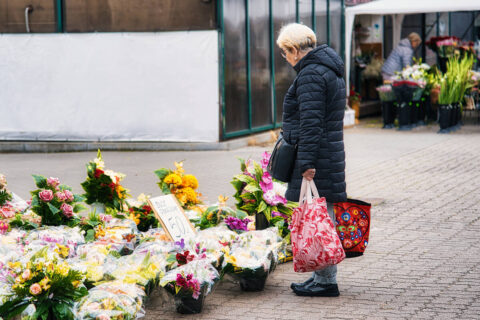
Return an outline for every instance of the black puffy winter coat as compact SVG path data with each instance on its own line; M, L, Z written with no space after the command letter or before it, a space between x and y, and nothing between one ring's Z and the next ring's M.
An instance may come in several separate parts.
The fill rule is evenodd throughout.
M286 194L286 199L298 202L303 172L314 167L316 171L314 180L318 189L320 196L324 196L328 202L340 202L346 200L345 166L345 157L343 137L343 123L346 101L345 83L343 78L344 70L344 63L334 50L326 45L321 45L311 51L298 62L294 67L297 72L297 76L285 96L283 107L283 134L286 141L298 147L294 170Z

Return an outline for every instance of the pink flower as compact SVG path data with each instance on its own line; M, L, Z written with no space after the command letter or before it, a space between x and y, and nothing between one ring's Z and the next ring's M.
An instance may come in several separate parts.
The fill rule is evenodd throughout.
M262 181L259 182L261 188L264 193L266 193L271 190L273 189L273 185L272 178L268 172L264 172L263 176L262 177Z
M261 165L262 169L266 169L268 165L271 155L269 152L265 151L262 156Z
M9 227L9 223L6 221L0 221L0 234L4 234L8 231Z
M22 278L26 280L30 279L31 275L31 273L30 269L26 269L22 274Z
M51 177L47 179L47 184L50 186L55 188L56 187L60 184L60 182L58 178Z
M63 202L64 201L67 199L66 195L62 192L56 192L55 194L55 198L59 201Z
M112 318L109 315L105 314L101 314L97 316L96 319L101 320L109 320Z
M53 198L53 192L50 190L44 190L40 192L39 192L38 196L42 201L47 202L51 201Z
M41 286L37 283L31 285L29 290L32 295L36 295L40 294L42 290Z
M64 190L63 192L67 201L72 202L74 200L74 196L72 192L68 190Z
M110 215L101 213L99 214L100 220L101 220L107 223L111 221L113 217Z
M64 203L63 203L60 208L60 209L64 215L68 218L74 217L73 216L73 207L71 205Z
M11 218L15 216L15 210L10 206L5 205L0 211L0 216L7 219Z

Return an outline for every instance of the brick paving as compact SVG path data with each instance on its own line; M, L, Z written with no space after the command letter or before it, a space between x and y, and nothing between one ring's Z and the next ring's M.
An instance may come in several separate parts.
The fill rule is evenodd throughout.
M341 296L337 298L308 298L295 296L288 286L293 281L302 281L307 275L294 273L291 262L280 266L268 279L265 291L256 293L244 293L234 281L224 280L206 300L204 312L200 315L184 316L175 314L172 301L159 290L148 304L146 319L313 319L480 319L480 127L470 126L450 135L437 135L435 126L407 132L385 131L375 128L354 128L345 131L347 158L347 176L348 192L351 197L374 201L370 242L365 256L346 260L339 265L338 278ZM228 183L232 175L239 171L235 156L259 158L263 148L251 147L227 152L143 152L131 153L111 152L103 154L109 167L127 174L126 186L131 188L134 195L143 192L154 194L158 192L151 172L159 167L168 166L175 160L186 159L186 167L199 178L201 190L213 202L218 194L232 194L233 190ZM59 176L63 182L72 185L78 192L78 185L84 178L84 163L93 157L95 153L69 153L65 154L0 154L0 169L9 179L11 189L25 198L33 185L29 173Z

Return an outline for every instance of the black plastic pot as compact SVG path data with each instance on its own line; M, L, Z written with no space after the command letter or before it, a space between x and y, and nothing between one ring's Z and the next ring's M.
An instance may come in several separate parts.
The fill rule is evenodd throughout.
M202 292L198 298L199 299L195 299L192 297L181 297L175 296L174 298L177 312L183 314L195 314L200 313L202 312L205 296L206 295Z
M394 104L394 102L382 102L382 108L383 124L384 122L383 128L386 129L394 128L394 122L396 115L396 108Z
M268 276L268 272L264 274L266 275L255 278L244 278L240 279L240 286L243 291L251 291L249 292L256 291L260 291L264 290L265 284Z
M426 115L426 100L428 100L424 97L422 97L420 103L419 101L418 114L418 118L417 125L425 125Z
M407 104L409 103L400 103L402 104L398 104L398 108L397 109L399 125L399 130L403 131L406 130L411 130L411 107Z
M268 228L269 227L269 223L267 219L263 213L256 213L255 216L255 229L258 230L263 230Z
M456 126L457 122L457 112L458 106L457 104L453 104L452 108L450 112L450 127L452 127Z
M413 102L409 103L409 108L411 108L411 114L410 112L411 120L411 127L417 127L419 108L419 101L411 101Z
M440 133L444 133L449 132L448 129L450 128L451 124L452 106L450 105L438 105L438 121L440 128Z

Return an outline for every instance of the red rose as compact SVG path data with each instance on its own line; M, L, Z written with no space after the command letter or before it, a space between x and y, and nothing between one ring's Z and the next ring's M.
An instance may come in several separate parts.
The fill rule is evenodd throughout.
M95 169L95 171L94 175L97 180L103 173L104 175L104 171L100 169Z
M150 206L146 205L145 205L141 208L144 210L146 214L149 214L152 210Z

